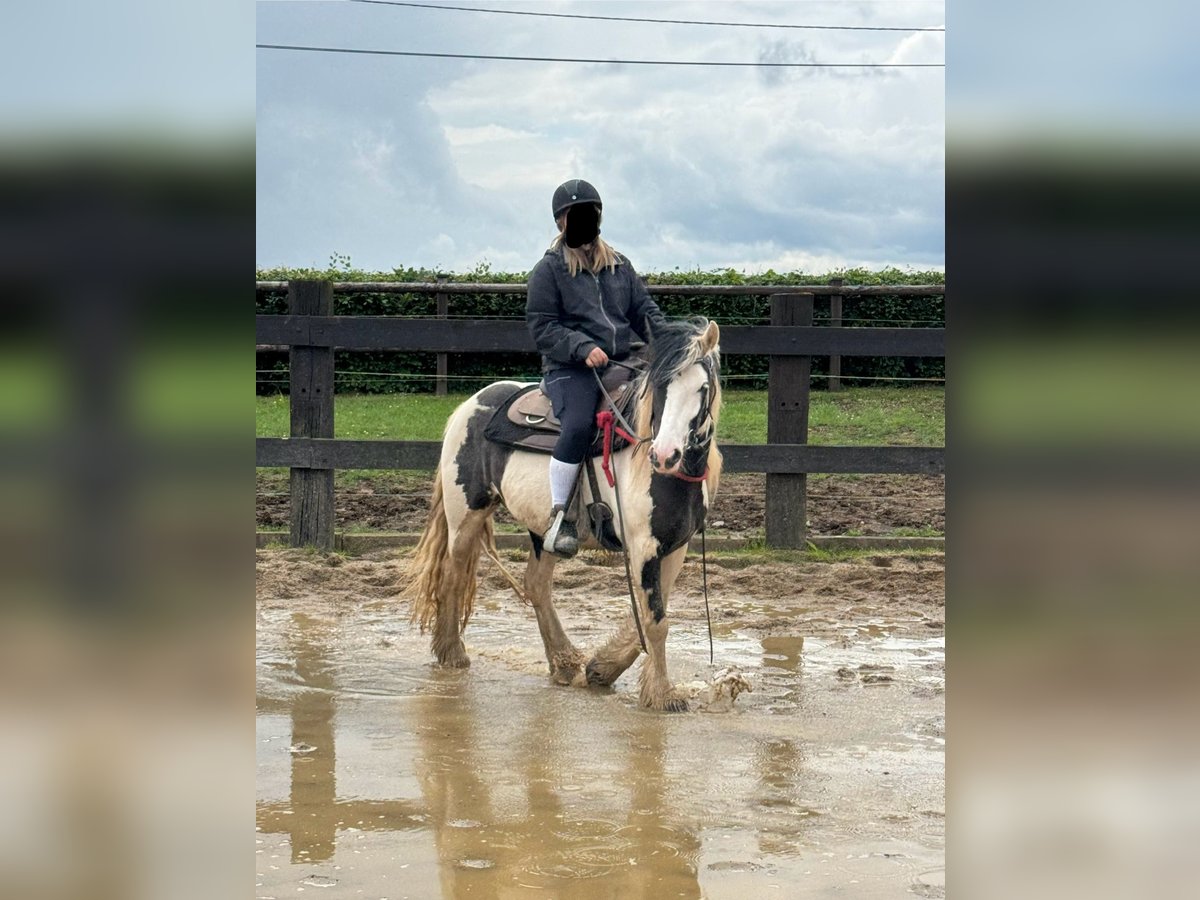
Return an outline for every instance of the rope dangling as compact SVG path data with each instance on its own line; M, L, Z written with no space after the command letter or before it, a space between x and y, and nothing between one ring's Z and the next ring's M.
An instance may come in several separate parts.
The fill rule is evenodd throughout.
M528 606L533 604L523 590L521 586L502 561L495 546L494 539L490 542L481 536L480 543L485 553L498 567L517 597L523 604Z
M710 649L710 665L714 664L714 655L713 636L708 596L707 579L706 538L706 521L700 532L701 537L702 559L702 575L703 593L705 606L709 645Z
M624 511L621 501L619 485L615 476L615 472L611 473L605 467L605 472L610 482L610 486L614 487L618 518L628 589L630 595L632 611L642 651L648 653L646 641L640 617L636 595L633 583L629 558L629 547L624 528Z
M609 410L604 410L596 414L596 425L603 433L602 456L602 469L610 487L615 486L615 479L611 467L611 460L614 424L613 413Z

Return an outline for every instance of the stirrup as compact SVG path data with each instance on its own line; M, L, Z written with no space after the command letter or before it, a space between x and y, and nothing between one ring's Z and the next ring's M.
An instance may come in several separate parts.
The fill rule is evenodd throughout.
M605 501L596 501L588 505L588 510L592 532L603 549L612 552L620 552L625 548L616 532L613 522L613 512Z
M566 519L566 509L562 507L556 507L552 512L552 520L543 537L543 546L546 551L565 559L569 559L575 556L579 548L579 544L574 522Z

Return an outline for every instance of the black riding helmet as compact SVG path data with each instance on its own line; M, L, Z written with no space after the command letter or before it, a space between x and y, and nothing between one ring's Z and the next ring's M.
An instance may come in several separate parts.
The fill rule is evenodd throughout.
M597 208L602 209L601 197L595 187L588 182L580 179L574 179L563 183L554 192L552 203L553 218L556 222L563 212L571 206L586 203L593 203Z

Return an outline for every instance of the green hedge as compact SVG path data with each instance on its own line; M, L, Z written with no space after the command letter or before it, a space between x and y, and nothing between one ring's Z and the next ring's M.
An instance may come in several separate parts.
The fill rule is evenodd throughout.
M437 359L433 353L337 352L337 391L371 393L432 392ZM648 284L741 285L827 284L838 276L847 284L944 284L944 272L852 269L820 275L801 272L746 274L734 270L649 273L643 276ZM843 325L859 327L940 327L945 323L943 296L911 297L882 295L843 299ZM668 317L703 315L722 324L751 325L769 322L769 298L764 296L680 296L655 298ZM449 361L451 391L475 390L498 377L535 377L540 364L536 354L452 354ZM877 382L873 379L944 378L944 360L936 358L842 357L842 374L847 385L902 384L910 382ZM348 292L334 294L335 315L385 315L429 317L437 314L434 294L390 294ZM302 269L257 270L257 281L282 281L301 278L325 278L342 282L366 281L432 282L439 274L425 269L396 269L389 273L364 272L343 266L324 270ZM449 316L468 318L524 318L524 296L501 294L450 295ZM765 389L768 359L763 356L729 356L722 362L727 387ZM287 391L287 354L279 352L257 353L256 392L266 394ZM441 273L452 282L524 283L527 273L496 273L485 264L465 273ZM260 314L283 314L288 310L285 292L258 292L255 311ZM829 298L817 296L814 317L818 325L829 320ZM813 376L828 375L828 357L813 358ZM824 389L825 379L814 378L814 388ZM852 376L867 376L869 380L853 380Z

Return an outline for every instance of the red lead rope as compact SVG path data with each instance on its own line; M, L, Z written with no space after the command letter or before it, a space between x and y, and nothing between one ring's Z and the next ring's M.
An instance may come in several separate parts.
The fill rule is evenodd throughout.
M597 427L603 430L603 447L602 468L610 487L615 486L615 479L611 467L612 444L614 432L633 445L637 444L639 440L615 423L615 418L612 410L604 410L596 414L596 421Z
M603 446L602 469L610 487L615 486L615 479L611 467L612 444L614 432L635 447L640 441L620 426L616 424L614 414L610 409L596 413L596 424L603 432ZM673 473L675 477L685 481L696 483L705 481L708 476L707 468L701 476L692 476L679 473Z

